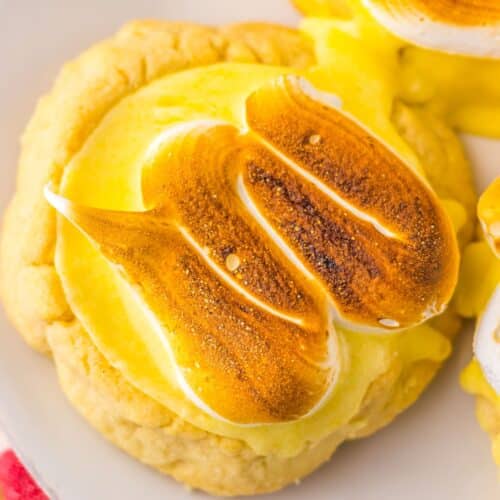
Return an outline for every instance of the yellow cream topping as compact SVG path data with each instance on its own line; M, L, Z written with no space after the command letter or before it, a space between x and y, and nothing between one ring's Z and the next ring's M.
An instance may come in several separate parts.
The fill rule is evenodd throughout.
M406 365L419 360L441 361L449 354L449 340L427 324L389 335L355 333L339 326L336 330L338 361L342 369L328 398L313 412L297 420L269 422L265 425L243 425L219 418L208 411L201 411L196 399L187 397L183 380L189 379L184 369L197 369L197 365L183 367L166 345L164 335L150 311L138 297L137 291L123 277L123 269L110 261L99 248L69 222L61 220L58 232L56 265L71 307L101 352L131 383L194 425L219 434L244 440L258 452L289 456L297 453L309 442L315 442L350 421L357 413L371 383L397 365ZM169 149L161 149L170 128L190 122L222 121L244 131L247 124L245 106L248 96L281 75L291 73L290 69L244 65L217 65L180 73L160 79L119 103L105 118L66 169L60 192L64 197L84 206L117 211L146 211L142 181L144 170L162 156L169 157ZM373 86L367 84L365 93L357 95L358 88L350 88L352 63L346 60L333 68L312 70L304 75L314 85L339 95L345 109L371 129L401 157L418 171L422 170L412 152L395 131L390 120L389 98L384 87L378 85L378 75L373 76ZM218 266L236 274L243 261L237 254L229 253ZM204 398L195 385L196 397ZM374 99L366 101L368 90ZM336 78L330 79L331 72L336 72ZM179 365L184 372L179 377Z
M495 462L500 466L500 434L498 431L498 426L500 422L500 397L491 386L486 379L483 371L478 361L475 358L463 371L461 375L461 384L465 390L488 401L489 407L482 405L478 406L476 411L479 422L484 429L491 434L492 440L492 452Z
M338 67L334 71L343 73L347 65L351 65L352 75L345 82L362 93L371 93L377 88L381 90L386 106L392 107L394 96L408 103L420 105L446 120L451 125L462 131L494 137L500 136L500 60L475 58L445 53L418 47L395 36L377 22L360 2L349 2L351 17L328 18L316 17L306 18L302 23L302 29L315 40L317 57L320 65ZM308 12L312 15L321 15L322 10L316 10L312 3ZM330 0L330 5L344 5L345 2ZM371 84L365 85L369 78Z

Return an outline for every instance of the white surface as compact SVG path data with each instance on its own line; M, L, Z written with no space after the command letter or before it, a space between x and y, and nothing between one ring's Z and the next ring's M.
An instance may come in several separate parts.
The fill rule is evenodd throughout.
M462 336L456 354L432 386L416 405L392 425L372 438L343 446L330 462L298 486L264 498L272 500L308 498L318 500L492 500L500 498L495 468L491 460L488 439L478 427L473 415L474 401L458 388L457 375L470 358L471 331ZM2 64L0 83L0 208L4 208L13 185L18 138L38 95L47 90L61 63L95 41L111 33L124 21L136 17L154 17L216 22L264 18L291 23L297 18L284 0L93 0L43 0L0 0L0 60ZM60 392L52 364L26 347L4 318L0 315L0 419L26 463L50 489L53 497L65 500L152 500L206 498L200 494L187 492L179 485L137 463L108 444L73 411ZM500 147L484 140L468 140L477 164L482 164L479 182L483 187L495 171L500 173Z
M6 450L9 446L9 444L4 434L0 431L0 453L1 453Z

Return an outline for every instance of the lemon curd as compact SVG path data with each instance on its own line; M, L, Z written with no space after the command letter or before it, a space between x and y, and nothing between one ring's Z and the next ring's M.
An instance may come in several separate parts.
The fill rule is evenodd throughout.
M376 88L383 89L385 106L391 107L395 96L405 102L422 106L439 115L458 130L493 137L500 136L500 61L492 59L461 56L418 47L395 36L379 24L359 1L346 2L330 1L317 6L314 2L304 6L304 10L312 16L339 15L339 17L307 17L302 23L302 30L315 39L317 56L320 65L335 67L334 71L344 74L348 65L352 79L347 84L365 93L370 93Z

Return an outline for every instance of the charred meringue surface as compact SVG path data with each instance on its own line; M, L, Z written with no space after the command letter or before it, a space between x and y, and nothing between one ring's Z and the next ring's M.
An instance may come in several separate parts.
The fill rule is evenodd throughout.
M106 259L116 265L161 326L192 400L218 417L241 424L290 422L316 411L333 388L342 363L333 319L356 330L382 333L415 325L443 310L451 296L457 277L458 252L452 226L431 189L391 150L348 115L336 108L338 102L316 92L305 80L295 76L281 77L251 94L246 101L246 130L215 120L184 122L170 127L154 161L143 170L144 212L124 212L85 207L48 192L50 202L95 243Z
M363 0L363 4L380 23L399 37L421 46L448 52L474 56L500 58L500 3L496 0Z

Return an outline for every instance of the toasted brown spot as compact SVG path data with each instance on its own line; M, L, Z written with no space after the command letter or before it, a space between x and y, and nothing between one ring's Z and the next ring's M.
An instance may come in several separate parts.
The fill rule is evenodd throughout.
M231 125L203 124L178 134L168 146L167 159L149 167L144 171L143 192L148 211L140 213L116 212L60 203L59 209L90 237L133 285L163 327L179 366L194 393L219 415L239 423L294 421L312 411L326 394L339 367L332 345L331 308L354 328L388 330L417 323L448 301L457 275L457 250L451 227L431 190L398 158L351 119L305 95L297 78L283 78L249 96L246 114L251 131L244 136Z

